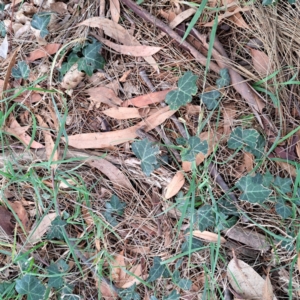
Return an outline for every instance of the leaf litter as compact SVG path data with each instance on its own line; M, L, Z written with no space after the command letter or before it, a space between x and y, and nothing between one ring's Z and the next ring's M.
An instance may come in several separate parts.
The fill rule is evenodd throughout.
M299 253L296 242L297 236L293 221L297 216L299 190L292 178L297 176L298 150L291 133L297 126L297 119L289 117L289 112L297 110L296 95L300 94L293 69L299 63L294 50L298 32L289 49L284 49L285 42L281 42L274 53L270 50L274 42L263 30L266 19L274 25L265 30L281 29L279 39L290 39L286 23L294 26L283 10L295 15L286 4L278 3L279 13L274 17L274 12L265 6L241 6L235 1L222 1L220 9L216 1L209 1L198 21L192 19L201 9L179 2L155 6L141 3L138 7L129 0L101 1L88 5L83 1L52 1L14 2L14 11L1 32L3 49L2 64L6 74L1 80L3 105L1 114L3 154L11 160L3 159L2 182L27 198L25 207L18 197L9 204L28 234L27 240L13 219L13 214L2 205L0 226L9 236L16 235L17 242L36 245L28 252L33 266L41 259L37 274L22 266L16 280L10 276L15 255L7 256L5 280L17 285L12 292L29 297L43 297L47 286L59 299L83 291L78 275L82 268L93 275L85 277L85 284L93 295L100 292L105 300L120 297L126 299L176 299L211 294L209 299L217 298L216 293L229 280L233 294L248 299L275 299L287 296L285 269L296 273L299 259L293 270L288 270ZM210 27L214 30L215 23L218 28L209 67L208 62ZM68 260L65 250L70 248L74 239L75 245L70 254L74 260L70 269L65 269L59 263L61 259ZM203 280L204 264L211 273L207 274L211 281L209 291ZM230 259L230 248L246 250L238 252L239 258ZM272 153L268 152L278 133L281 140ZM268 257L271 244L272 254L281 259L277 265ZM190 21L194 24L190 35L182 41ZM255 36L260 42L260 48L252 47L249 43ZM219 246L222 252L222 264L218 257L212 257ZM55 161L50 170L44 161ZM162 16L171 27L154 16ZM96 263L100 278L92 270ZM206 75L197 63L207 67ZM149 78L139 78L142 70ZM294 288L298 285L293 278L290 285ZM70 182L64 189L60 182ZM50 72L52 85L47 85ZM154 206L153 189L157 194ZM85 151L71 151L72 147ZM60 270L69 270L67 276ZM79 11L89 13L78 16ZM57 277L61 291L57 290ZM265 54L272 53L272 60ZM10 12L12 5L4 9ZM281 66L293 66L288 70ZM20 260L26 261L25 254Z

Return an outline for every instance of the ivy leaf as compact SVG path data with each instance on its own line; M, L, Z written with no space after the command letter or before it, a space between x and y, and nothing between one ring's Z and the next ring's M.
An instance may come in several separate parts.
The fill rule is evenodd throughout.
M178 145L185 146L187 142L185 138L183 137L178 137L177 139L176 137L176 142Z
M231 149L237 149L242 146L247 146L251 149L255 149L258 141L259 134L256 130L252 129L244 129L241 127L236 127L232 132L228 141L228 147Z
M288 206L284 200L285 199L279 198L275 206L275 209L278 214L279 215L284 219L286 219L292 216L292 208Z
M74 287L74 286L69 284L65 284L63 288L60 291L59 300L80 300L81 298L77 295L72 294Z
M51 226L47 234L47 238L50 239L57 239L62 240L64 239L63 228L67 223L58 216L51 222Z
M236 206L230 201L226 199L221 199L217 201L218 209L219 213L223 213L225 215L238 215L238 212Z
M223 68L225 69L221 69L219 75L220 73L220 78L216 80L217 87L220 88L227 86L230 84L230 76L228 70L229 69Z
M79 58L79 57L76 52L71 52L68 57L68 60L62 64L62 66L60 70L60 74L61 78L69 71L74 64L78 62Z
M174 290L167 296L165 296L161 299L166 300L179 300L180 296L180 294L178 294L176 290Z
M206 230L209 226L210 227L214 226L215 222L215 216L211 205L209 205L205 204L197 210L198 219L199 225L199 230L202 231Z
M5 282L5 281L0 283L0 294L3 300L4 299L16 299L15 294L15 282Z
M272 174L271 174L269 170L267 170L267 171L263 176L262 181L262 185L266 187L270 187L271 183L273 180L274 179Z
M27 79L29 75L30 71L29 67L26 63L25 61L19 61L17 65L12 70L12 76L16 79Z
M276 176L274 181L273 185L277 187L284 193L290 193L292 192L292 188L291 186L293 182L292 183L292 179L288 178L283 178L279 176Z
M27 300L40 300L44 299L44 296L46 289L45 287L35 276L27 274L23 278L19 279L16 280L16 291L21 295L27 295Z
M115 195L113 195L110 200L105 203L105 206L108 212L110 213L114 213L120 215L120 216L123 215L125 207L126 207L126 203L120 201L120 199Z
M3 21L1 21L0 24L0 33L2 37L5 37L6 33L6 29L5 25Z
M49 32L47 29L47 27L50 21L51 17L51 13L47 12L44 12L40 13L34 14L31 22L31 26L36 29L39 30L40 30L40 34L43 39Z
M153 143L146 139L143 139L143 140L132 143L132 150L136 156L140 159L141 159L141 167L146 176L150 176L151 172L155 170L155 166L158 162L156 156L159 152L159 148L157 145L153 145Z
M262 5L266 5L264 6L270 5L276 2L276 0L263 0Z
M196 250L194 249L202 248L203 246L203 242L200 240L193 237L191 243L191 251ZM182 245L181 248L181 252L188 252L189 250L189 236L187 236L185 237L185 241Z
M106 212L103 213L103 215L109 224L113 226L114 227L116 227L119 223L116 218L116 217L111 215L111 213L110 213L106 211Z
M103 69L105 63L104 59L99 52L101 50L102 46L103 45L99 42L97 41L87 45L83 48L82 53L83 57L78 60L78 70L80 71L84 71L88 76L92 76L93 75L93 71L97 69Z
M166 272L168 272L167 268L166 266L161 264L162 261L160 257L154 257L153 264L149 272L149 276L147 282L152 282L156 280L163 275L166 277Z
M265 187L260 183L255 182L255 177L253 177L249 175L242 177L236 184L237 187L242 191L243 191L242 195L240 196L240 200L249 201L247 202L261 204L266 200L267 200L270 195L273 191L266 187Z
M186 104L191 102L192 98L192 95L194 95L197 93L197 89L196 82L198 77L195 75L190 71L188 71L179 79L178 84L178 88L175 90L169 92L166 97L165 102L169 105L171 110L176 110L180 108L181 106L186 105Z
M221 97L221 93L220 92L216 90L214 90L207 92L203 93L200 97L202 101L206 106L208 110L212 110L216 108L218 106L218 102L217 100Z
M69 269L69 267L64 260L60 260L56 262L57 263L51 262L50 266L46 268L48 273L52 276L50 278L49 276L48 285L50 287L52 287L58 289L62 287L63 287L64 283L63 277L64 273Z
M208 150L208 145L207 141L201 141L199 137L195 136L193 137L189 137L187 140L187 144L189 147L185 149L183 149L181 153L182 159L184 161L194 161L196 157L197 154L201 153L206 154Z
M4 11L5 7L5 4L2 2L0 2L0 10L1 12Z
M177 283L177 284L181 289L186 290L190 290L192 285L192 281L190 279L186 278L180 278L180 279Z
M248 146L245 146L244 150L251 153L257 158L261 158L264 154L265 140L263 136L258 133L259 136L258 137L257 142L254 149Z
M132 286L126 289L119 290L118 294L122 300L140 300L140 293L139 295L136 291L135 293L136 284L135 282Z
M153 294L151 297L150 295L150 300L158 300Z

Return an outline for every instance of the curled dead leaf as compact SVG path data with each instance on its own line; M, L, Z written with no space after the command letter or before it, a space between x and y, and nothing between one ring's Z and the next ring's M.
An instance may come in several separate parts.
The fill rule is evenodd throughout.
M85 76L85 73L78 70L78 65L76 64L74 64L66 74L65 74L61 84L61 87L68 90L76 88L78 84L82 81Z
M178 171L172 179L170 183L168 184L165 196L166 199L169 199L177 194L184 184L185 182L185 177L183 172L182 171Z
M204 240L208 242L213 242L217 243L219 240L221 244L226 242L226 239L221 236L219 238L218 234L212 232L196 230L192 232L193 236Z

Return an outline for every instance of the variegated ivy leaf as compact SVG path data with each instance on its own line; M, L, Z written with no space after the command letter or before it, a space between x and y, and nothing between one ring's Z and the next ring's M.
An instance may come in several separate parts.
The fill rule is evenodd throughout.
M282 193L290 193L292 192L292 188L291 186L293 182L291 178L283 178L279 176L276 176L274 181L273 184L275 186L279 188Z
M212 110L216 108L218 106L218 102L217 100L221 97L221 93L220 92L216 90L214 90L207 92L203 93L200 97L202 101L206 106L208 110Z
M225 68L220 70L220 78L216 80L217 87L220 88L227 86L230 84L230 76L228 71L229 70Z
M253 177L249 175L242 177L236 184L237 187L243 192L241 196L239 197L241 201L242 200L247 201L251 203L256 203L261 204L268 199L272 192L269 188L265 187L260 183L257 182L256 177Z
M193 137L189 137L187 140L187 144L188 148L183 149L181 152L182 160L185 161L194 161L196 157L197 154L201 153L206 154L208 150L208 145L207 141L201 141L199 137L195 136Z
M247 146L250 148L255 148L259 135L259 133L254 129L244 129L241 127L236 127L232 132L228 141L228 147L231 149L237 149L242 146Z
M162 276L166 278L170 276L169 272L166 266L167 265L161 264L162 261L160 257L154 257L153 264L149 272L149 276L147 280L149 283L153 282Z
M156 156L159 152L159 148L157 145L153 145L153 143L146 139L143 139L143 140L132 143L132 150L136 156L140 159L141 159L141 167L144 173L148 176L150 176L151 172L155 169L155 167L157 164L157 160Z
M285 200L281 198L280 198L276 200L278 201L277 202L275 206L275 209L278 215L279 215L284 219L288 218L292 216L292 209L291 207L287 205Z
M46 290L45 286L38 280L36 276L27 274L20 279L16 279L16 291L17 291L19 295L27 295L27 299L30 300L43 300Z
M31 26L36 29L39 30L40 30L40 34L43 39L49 32L47 29L47 27L50 21L51 17L51 13L47 12L42 12L40 13L34 14L31 22Z
M12 76L16 79L27 79L30 73L30 71L29 67L26 63L25 61L19 61L16 66L12 69Z
M181 106L185 105L190 102L191 102L193 94L194 96L197 92L197 85L196 87L197 76L195 75L190 71L188 71L179 79L178 84L178 88L175 90L170 91L167 95L165 101L170 107L170 109L175 110L179 109Z

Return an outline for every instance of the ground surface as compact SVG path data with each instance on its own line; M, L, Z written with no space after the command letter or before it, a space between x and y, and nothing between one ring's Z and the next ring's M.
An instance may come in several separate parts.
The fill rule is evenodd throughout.
M300 299L299 173L300 143L299 66L300 44L300 5L281 0L273 5L236 1L141 1L137 4L128 0L14 1L0 2L1 110L1 153L0 260L0 299L296 299Z

